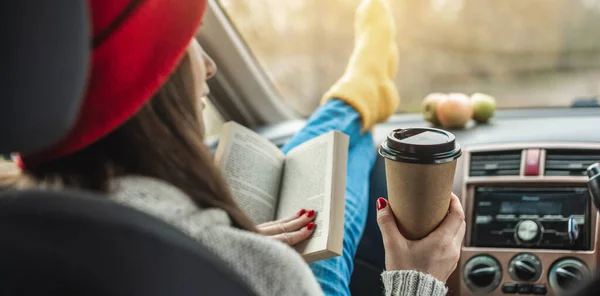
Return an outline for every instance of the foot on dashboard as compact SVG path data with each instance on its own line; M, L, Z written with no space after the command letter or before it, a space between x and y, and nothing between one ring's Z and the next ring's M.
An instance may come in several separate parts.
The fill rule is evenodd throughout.
M361 117L363 132L371 129L375 124L386 120L395 112L398 107L400 99L394 81L398 64L398 48L395 40L396 36L395 24L388 0L363 0L356 12L355 21L355 43L353 51L344 74L326 93L323 98L322 103L334 98L342 100L357 110Z

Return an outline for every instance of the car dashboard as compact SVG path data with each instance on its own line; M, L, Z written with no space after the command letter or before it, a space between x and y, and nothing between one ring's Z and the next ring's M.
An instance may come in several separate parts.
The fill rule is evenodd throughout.
M458 267L448 281L449 295L503 295L508 294L559 295L576 287L580 279L589 278L597 267L600 254L597 250L600 243L598 231L599 218L588 194L584 172L589 164L600 161L600 108L551 108L541 109L500 110L488 125L469 125L464 129L452 130L465 153L458 161L453 190L461 199L465 211L467 230ZM382 286L379 277L385 266L383 245L376 221L375 199L387 195L384 162L379 156L371 175L369 214L365 231L357 252L351 284L352 295L382 295ZM427 126L420 114L399 114L374 128L375 150L392 130L399 128ZM278 145L283 145L305 122L300 120L258 129L260 133Z
M452 131L463 148L464 154L458 161L453 190L461 199L465 212L467 229L458 267L448 281L449 295L503 295L507 294L560 295L577 287L581 279L590 278L598 263L598 214L587 192L585 171L588 165L600 161L600 112L596 109L529 109L500 111L491 123L486 125L471 125L464 129ZM370 209L370 223L358 251L354 285L357 295L368 292L362 277L368 277L368 270L384 270L383 251L375 219L374 209ZM426 125L418 114L394 117L387 123L379 125L374 132L376 143L381 143L392 129ZM386 195L384 164L380 159L373 171L371 183L371 199Z

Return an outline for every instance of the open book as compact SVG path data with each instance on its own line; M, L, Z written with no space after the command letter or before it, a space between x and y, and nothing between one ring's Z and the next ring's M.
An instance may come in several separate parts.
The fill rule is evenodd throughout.
M285 155L274 144L252 131L234 122L228 122L224 126L215 157L217 165L223 173L230 187L234 198L243 211L257 224L293 216L303 209L314 209L317 213L315 230L312 237L296 246L297 250L307 262L322 260L341 255L342 251L345 198L345 188L349 137L335 130L310 140L294 148Z

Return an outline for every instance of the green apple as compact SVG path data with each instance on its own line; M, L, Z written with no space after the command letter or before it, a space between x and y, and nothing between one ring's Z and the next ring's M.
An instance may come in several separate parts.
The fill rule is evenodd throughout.
M421 110L425 120L431 123L436 126L441 124L440 123L437 116L437 105L440 100L446 99L446 95L442 93L431 93L425 97L423 101Z
M496 107L496 102L493 96L480 93L476 93L471 96L470 100L473 108L473 118L476 122L481 123L485 123L489 121L489 119L493 117Z

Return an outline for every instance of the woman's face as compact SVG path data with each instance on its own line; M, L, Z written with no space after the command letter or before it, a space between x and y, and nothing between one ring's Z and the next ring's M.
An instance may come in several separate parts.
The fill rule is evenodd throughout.
M190 60L193 80L194 82L194 93L194 100L200 104L199 109L199 123L204 134L204 125L202 112L206 107L206 99L210 91L206 81L214 76L217 72L217 68L214 62L203 49L197 41L193 39L188 48L188 55Z

